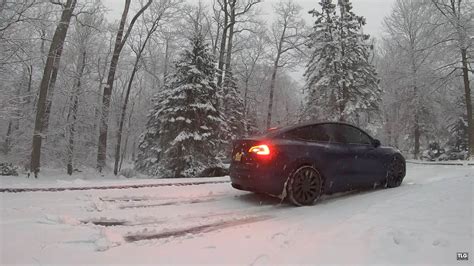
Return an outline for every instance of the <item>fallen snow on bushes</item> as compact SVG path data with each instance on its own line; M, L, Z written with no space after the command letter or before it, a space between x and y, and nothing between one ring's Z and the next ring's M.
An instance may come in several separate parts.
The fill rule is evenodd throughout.
M455 252L466 251L473 254L473 188L474 166L409 165L406 178L402 186L394 189L354 192L328 196L313 206L296 208L272 198L232 189L229 183L126 189L46 192L0 193L1 224L0 229L0 265L17 263L42 265L61 264L236 264L252 265L299 264L427 264L458 265ZM43 178L50 181L24 180L16 183L10 180L0 183L0 187L44 187L68 185L84 186L138 184L150 182L194 182L194 179L161 180L100 178L96 176L82 176L78 182L73 179ZM229 180L225 177L209 180Z

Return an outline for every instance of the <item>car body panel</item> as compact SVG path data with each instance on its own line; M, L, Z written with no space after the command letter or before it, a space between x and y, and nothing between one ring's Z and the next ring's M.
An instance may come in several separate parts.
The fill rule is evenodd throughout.
M230 175L233 186L239 189L276 195L284 195L285 184L293 171L304 165L311 165L320 172L324 181L324 193L330 193L340 192L365 187L370 187L385 182L388 164L395 154L402 155L394 148L362 144L351 144L328 141L323 142L315 141L308 141L289 137L285 134L296 129L308 126L329 125L333 126L342 125L357 128L345 123L321 122L323 123L312 123L278 129L260 136L239 140L234 143L233 156L239 155L241 160L237 161L233 158L230 169ZM265 144L270 147L271 155L266 157L248 153L251 146ZM361 130L365 134L371 139L371 143L375 143L370 135Z

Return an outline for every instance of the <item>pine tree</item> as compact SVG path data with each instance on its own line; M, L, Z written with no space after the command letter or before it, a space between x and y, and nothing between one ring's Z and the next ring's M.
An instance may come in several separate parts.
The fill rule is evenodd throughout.
M453 123L449 125L449 131L451 135L448 143L453 147L455 151L467 151L468 149L468 126L467 122L466 115L457 118Z
M150 116L149 126L140 145L141 153L151 155L153 158L144 158L151 163L146 168L151 169L156 175L166 177L185 177L196 176L206 168L215 166L220 162L216 158L219 145L219 134L222 123L218 109L218 100L217 87L215 83L215 60L213 56L200 33L196 33L191 39L191 49L184 51L176 65L176 72L168 78L162 92L156 98L155 108Z
M321 7L321 12L315 9L310 12L316 19L313 29L313 33L309 35L310 40L308 47L313 50L311 57L306 69L305 75L307 83L306 90L308 96L302 120L317 119L328 119L333 120L338 118L333 115L338 114L334 100L338 91L334 89L338 87L339 75L336 62L336 56L340 54L340 48L337 44L336 37L336 21L339 19L336 13L336 7L331 0L322 0L319 4Z
M248 112L245 119L245 136L248 136L257 135L259 132L257 117L257 111L251 111L253 112Z
M305 75L307 81L306 88L308 96L304 115L305 119L311 118L348 121L356 121L361 112L370 113L379 110L381 91L378 85L378 78L374 67L368 62L372 46L368 43L369 35L363 34L362 27L365 23L365 19L354 14L350 0L338 0L339 14L337 14L336 5L330 0L320 0L321 11L314 10L311 12L316 19L313 32L310 36L309 48L313 50L311 58L306 70Z
M460 114L451 118L451 123L448 124L448 130L450 134L447 144L456 152L467 152L469 144L468 141L468 120L466 114ZM465 103L461 97L460 97L455 100L456 104L461 111L465 108Z
M160 119L157 115L161 111L159 99L163 99L166 95L160 95L164 93L164 92L158 94L153 100L154 105L148 116L148 121L146 125L146 130L140 137L137 156L137 160L135 162L135 169L140 172L152 176L159 176L160 174L159 164L158 164L160 157L161 153L160 138Z

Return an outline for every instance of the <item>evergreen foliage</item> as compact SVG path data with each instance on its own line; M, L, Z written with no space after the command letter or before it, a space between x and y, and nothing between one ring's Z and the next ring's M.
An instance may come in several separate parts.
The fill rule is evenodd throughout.
M137 156L137 160L135 162L135 169L140 172L146 174L153 176L159 175L159 166L158 162L160 158L161 153L160 140L160 118L161 117L157 116L159 110L161 109L159 99L165 97L159 93L154 97L153 102L153 108L149 113L145 131L140 137Z
M246 118L245 121L245 136L248 136L257 135L259 132L257 117L257 113L253 111L251 112L247 112Z
M467 151L468 149L468 125L467 120L465 115L460 117L459 117L452 122L449 126L448 128L450 133L450 138L448 142L449 145L456 151Z
M218 165L219 161L216 157L219 146L219 133L223 123L218 110L218 98L217 87L215 83L215 60L213 56L200 33L196 33L191 39L191 48L183 53L176 64L176 71L168 79L161 93L157 95L153 111L149 116L147 130L140 144L140 155L147 165L143 167L138 162L137 169L147 169L146 173L164 177L186 177L199 175L204 169Z
M378 78L374 67L368 60L373 47L368 42L369 36L361 32L366 20L352 11L352 5L349 0L338 0L339 14L332 0L320 0L321 9L310 12L316 19L313 29L313 33L310 35L309 48L313 51L306 69L305 75L307 82L306 87L307 99L304 112L303 119L337 120L355 122L361 112L369 113L379 111L381 91L378 85Z
M18 176L18 174L17 167L10 163L0 163L0 176Z

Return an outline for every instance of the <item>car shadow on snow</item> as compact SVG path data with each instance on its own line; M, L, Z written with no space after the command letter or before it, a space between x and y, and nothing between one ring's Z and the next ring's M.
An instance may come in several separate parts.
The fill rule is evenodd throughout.
M383 187L377 187L375 188L365 188L342 192L322 195L312 206L316 206L322 204L331 204L331 203L359 197L375 193L387 190ZM257 205L264 206L293 207L295 207L286 199L282 200L279 198L271 196L266 194L249 192L249 193L237 196L234 197L241 201L253 206Z
M320 197L320 198L316 203L315 205L322 204L330 204L336 202L347 200L351 200L371 195L372 194L377 194L382 192L387 191L386 188L382 187L377 187L375 188L366 188L356 189L344 192L340 192L331 194L326 194Z
M284 206L289 205L285 202L280 199L266 194L250 192L249 193L241 195L235 196L235 198L249 205L271 206Z

